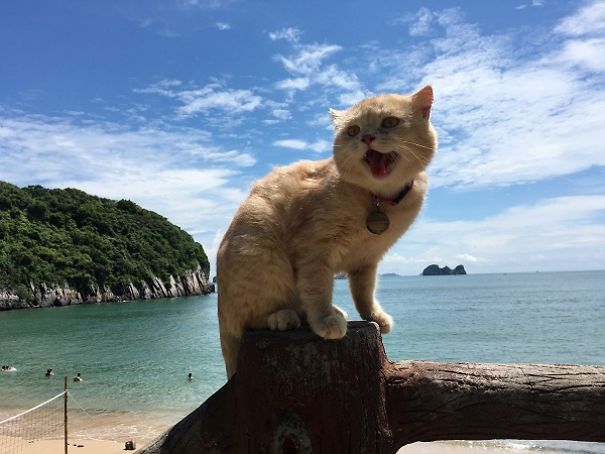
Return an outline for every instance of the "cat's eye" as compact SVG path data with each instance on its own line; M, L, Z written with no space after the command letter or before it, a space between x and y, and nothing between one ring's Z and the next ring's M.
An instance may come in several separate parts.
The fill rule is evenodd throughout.
M360 131L360 127L357 125L353 125L348 127L347 132L348 136L352 137L357 135Z
M399 123L399 119L395 117L387 117L383 119L382 123L382 127L387 128L392 128L398 125Z

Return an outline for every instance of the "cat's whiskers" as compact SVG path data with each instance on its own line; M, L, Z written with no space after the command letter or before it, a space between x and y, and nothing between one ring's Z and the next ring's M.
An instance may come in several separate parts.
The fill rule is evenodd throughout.
M433 148L428 146L423 145L415 142L404 140L398 140L401 142L410 144L429 150L433 150Z
M413 158L423 164L427 166L431 159L427 157L420 154L408 147L402 146L399 155L403 158L408 162L412 162Z

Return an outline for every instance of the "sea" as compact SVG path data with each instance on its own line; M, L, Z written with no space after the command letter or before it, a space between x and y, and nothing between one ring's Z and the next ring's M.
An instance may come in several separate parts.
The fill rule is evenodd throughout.
M10 364L14 371L0 373L0 420L45 401L63 390L63 376L69 377L69 406L89 424L79 424L79 435L103 438L131 435L149 440L193 410L223 385L226 379L219 344L216 293L205 296L0 312L0 364ZM605 271L551 272L436 276L380 277L377 296L385 310L393 316L395 327L383 340L389 360L425 359L434 361L605 365ZM486 448L576 453L605 453L605 443L505 441L479 442ZM348 313L351 320L359 319L352 303L346 280L335 280L334 302ZM84 380L76 384L70 379L79 372ZM47 368L53 368L54 376L45 378Z

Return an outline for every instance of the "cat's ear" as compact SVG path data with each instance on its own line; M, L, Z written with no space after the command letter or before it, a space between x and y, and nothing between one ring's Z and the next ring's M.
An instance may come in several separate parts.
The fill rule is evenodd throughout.
M412 96L414 109L421 114L423 118L428 119L430 116L431 109L434 99L432 86L428 85L421 89Z
M345 112L344 111L340 111L330 108L329 111L334 128L336 128L340 125L343 115Z

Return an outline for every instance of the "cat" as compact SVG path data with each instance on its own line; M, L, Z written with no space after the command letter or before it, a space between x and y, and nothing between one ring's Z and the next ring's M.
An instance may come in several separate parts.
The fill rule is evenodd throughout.
M430 85L411 95L387 94L367 98L345 111L330 110L335 131L333 157L318 161L303 161L277 168L255 184L235 215L221 242L217 256L218 311L221 343L228 379L235 373L241 336L248 329L288 330L298 328L305 319L315 333L325 339L340 339L347 333L346 313L331 303L335 273L346 273L356 308L363 319L376 322L382 333L389 333L393 323L374 296L377 265L385 253L410 226L422 207L428 182L425 170L436 151L437 135L429 120L434 94Z

